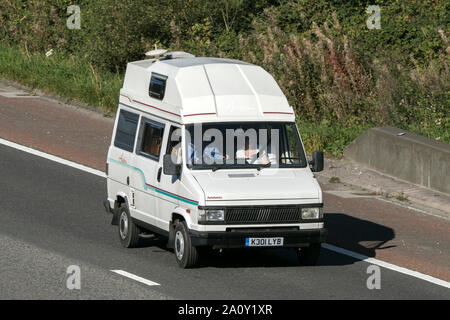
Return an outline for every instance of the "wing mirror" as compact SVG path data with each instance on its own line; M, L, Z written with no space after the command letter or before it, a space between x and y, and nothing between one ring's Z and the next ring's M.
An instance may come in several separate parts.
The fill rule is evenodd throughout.
M312 160L308 162L310 166L312 171L314 172L318 172L323 171L324 165L324 156L323 151L314 151L312 154Z

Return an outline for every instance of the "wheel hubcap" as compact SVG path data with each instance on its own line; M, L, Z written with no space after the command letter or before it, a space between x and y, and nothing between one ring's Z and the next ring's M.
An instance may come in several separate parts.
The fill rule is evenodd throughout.
M176 255L178 260L182 260L182 259L184 252L184 239L182 233L179 231L177 231L175 238L175 247Z
M120 217L119 229L120 235L123 240L126 238L128 231L128 220L127 216L125 212L122 212L121 216Z

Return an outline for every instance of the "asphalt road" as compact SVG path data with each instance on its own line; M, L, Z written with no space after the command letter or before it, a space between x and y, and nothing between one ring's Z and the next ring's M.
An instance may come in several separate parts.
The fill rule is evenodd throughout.
M318 175L318 179L323 190L325 217L329 231L327 242L336 246L343 248L450 282L450 220L439 218L428 211L419 211L407 207L404 203L388 201L383 198L341 183L332 183ZM25 91L20 93L20 97L10 98L17 93L17 88L6 85L0 80L0 138L23 145L99 170L104 170L106 156L114 123L112 118L105 118L101 114L71 105L62 104L56 100L43 97L24 97ZM329 167L322 173L333 174L334 169ZM407 187L414 191L413 184Z
M450 299L450 290L440 286L394 271L381 268L381 289L369 290L366 285L368 264L328 250L323 250L318 267L298 267L295 255L292 251L282 249L266 251L227 251L206 256L199 268L188 270L179 269L172 252L166 249L161 239L147 239L139 249L126 249L120 246L116 228L110 225L110 217L103 211L102 202L106 193L105 179L97 176L4 146L0 146L0 299L22 298L27 299L95 299L290 299ZM78 265L81 270L81 290L70 290L66 288L67 268L71 265ZM157 286L148 286L114 273L110 270L123 270L160 284Z

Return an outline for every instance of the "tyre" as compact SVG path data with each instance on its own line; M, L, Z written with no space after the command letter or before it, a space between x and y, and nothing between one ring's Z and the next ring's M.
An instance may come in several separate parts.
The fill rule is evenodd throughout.
M198 248L192 246L191 239L188 233L188 229L185 221L176 220L175 224L174 237L174 249L175 257L179 266L182 268L192 268L197 264L199 255Z
M120 240L123 246L127 248L132 248L137 246L139 242L139 236L140 230L138 226L134 223L132 218L126 205L122 204L118 209L118 231Z
M297 249L297 253L299 261L301 265L309 266L313 266L317 264L320 254L321 248L321 244L319 243L313 243L306 247L301 248Z

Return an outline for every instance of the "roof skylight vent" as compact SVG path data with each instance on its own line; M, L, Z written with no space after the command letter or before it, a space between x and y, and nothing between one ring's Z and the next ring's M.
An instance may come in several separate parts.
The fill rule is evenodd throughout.
M190 58L195 58L195 55L186 52L180 51L174 51L172 52L168 52L164 54L164 58L167 59L173 59Z

